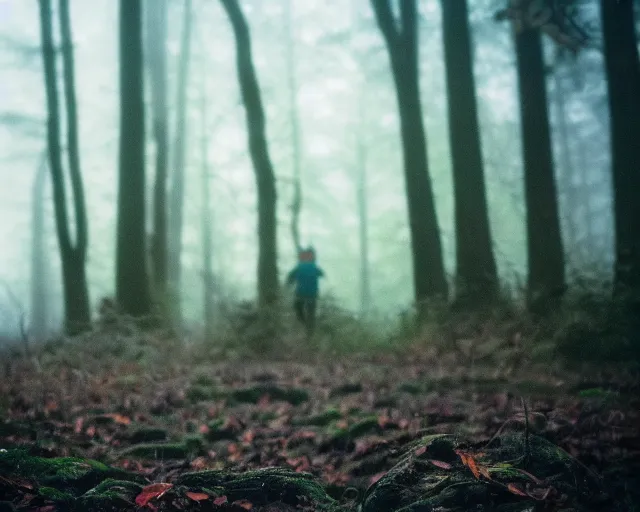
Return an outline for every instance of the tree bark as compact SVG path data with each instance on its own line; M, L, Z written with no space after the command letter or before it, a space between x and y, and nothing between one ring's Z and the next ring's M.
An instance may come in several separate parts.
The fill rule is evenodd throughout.
M187 90L191 49L192 27L192 0L185 0L184 13L178 68L178 77L176 107L177 111L171 185L169 219L169 285L171 289L174 323L179 325L181 321L180 289L181 285L181 263L183 220L185 176L185 153L187 141L186 111L187 101Z
M202 230L203 282L203 317L205 328L205 340L212 340L214 328L214 311L215 305L213 268L212 267L213 248L212 231L213 227L208 159L207 128L207 114L206 79L203 73L202 80L201 119L202 123L201 130L201 156L202 160L201 175L202 202L201 211Z
M446 299L448 292L443 260L440 235L428 167L427 149L420 97L418 73L418 45L416 11L416 0L400 0L400 22L394 19L388 0L371 0L378 24L384 37L390 59L395 85L400 118L404 167L410 229L413 269L413 281L416 305L420 317L424 316L426 302L432 299Z
M78 334L90 327L90 312L88 288L85 270L88 237L85 205L79 158L74 69L71 28L68 0L60 0L60 21L63 64L63 82L67 119L67 139L69 166L69 176L73 197L74 216L76 229L75 244L71 239L69 221L67 209L64 170L60 140L60 112L56 65L56 55L52 27L51 0L39 0L43 63L47 106L48 112L47 131L49 162L52 180L57 237L61 255L63 288L65 309L65 331L70 334Z
M136 317L148 316L151 311L151 304L146 260L145 213L145 138L143 88L142 13L141 0L120 0L119 24L120 80L120 124L119 171L117 219L116 280L116 298L118 306L123 313Z
M579 225L586 219L583 214L579 223L576 216L581 210L577 200L575 177L576 173L571 147L569 142L570 138L567 117L565 84L559 68L554 71L554 99L556 115L556 122L558 133L560 170L559 175L561 179L565 207L565 212L562 216L564 241L568 254L573 254L580 260L582 259L581 248L577 242L579 238ZM580 198L581 203L585 198Z
M168 136L168 129L166 43L167 39L167 5L166 0L154 0L153 4L147 3L147 16L147 59L150 81L152 101L153 136L156 150L155 173L155 179L153 191L153 232L151 250L151 258L154 288L160 302L166 302L168 257L167 241L167 182L169 141Z
M637 122L640 118L640 65L634 23L634 10L632 0L621 0L614 2L607 0L601 0L600 4L604 36L605 64L607 76L610 117L612 168L616 241L616 257L614 281L615 294L621 297L633 296L640 303L640 202L638 195L640 188L640 126Z
M31 266L30 287L31 291L29 333L32 339L36 341L43 341L46 337L48 329L48 280L49 276L46 253L45 216L44 208L47 171L47 153L45 152L37 170L32 189L32 221Z
M467 307L473 307L489 303L496 299L499 287L489 221L481 147L472 59L467 0L441 0L442 9L445 63L448 93L449 133L453 171L456 233L456 302Z
M246 112L249 150L253 165L256 179L258 196L258 234L259 250L257 276L258 302L261 308L273 305L278 297L277 242L276 206L277 198L274 173L267 145L265 119L257 77L253 65L249 29L237 0L221 0L233 28L236 44L236 63L241 92Z
M565 268L552 155L544 65L540 32L530 29L516 34L517 69L520 95L520 106L522 129L522 139L524 166L528 265L528 304L531 311L543 313L548 310L565 291Z

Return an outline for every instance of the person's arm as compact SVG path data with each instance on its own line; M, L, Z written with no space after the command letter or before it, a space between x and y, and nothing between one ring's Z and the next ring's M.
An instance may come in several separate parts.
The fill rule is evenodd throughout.
M325 273L322 268L318 267L317 268L317 273L318 277L326 277L325 274Z
M297 270L297 266L289 272L289 273L286 280L286 284L289 286L293 284L296 279Z

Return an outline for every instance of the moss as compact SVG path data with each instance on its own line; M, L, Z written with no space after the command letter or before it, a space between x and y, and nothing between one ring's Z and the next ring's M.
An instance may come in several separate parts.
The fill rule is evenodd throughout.
M455 511L483 509L505 512L517 512L532 509L536 503L534 499L517 495L508 491L507 484L519 484L523 489L533 485L531 473L544 482L542 492L551 485L560 493L566 496L566 509L585 511L611 509L611 503L601 491L599 480L583 466L565 452L546 440L535 436L529 436L530 454L527 471L521 471L517 466L523 461L524 449L524 436L513 434L498 438L479 455L452 436L438 435L428 436L407 445L406 450L396 465L377 482L367 490L362 506L362 512L376 512L385 510L410 511L445 509ZM456 453L457 448L470 452L478 465L488 470L491 475L490 481L484 476L477 479ZM447 469L433 464L429 460L437 460L448 463ZM427 449L417 452L422 446Z
M40 485L64 490L75 494L84 492L94 486L99 482L108 478L118 478L124 480L141 480L136 476L116 468L112 468L102 463L92 460L69 457L49 459L30 455L24 450L15 449L0 453L0 475L10 475L23 477L35 481Z
M184 459L189 455L190 451L186 444L182 443L145 443L141 444L135 445L122 451L121 455L125 457L154 460L169 459Z
M52 487L40 487L38 490L39 495L44 498L56 502L69 502L74 497L70 494Z
M142 427L144 428L139 428L133 431L129 438L129 441L134 444L154 442L155 441L164 441L167 439L168 435L166 430L162 428L152 427Z
M355 438L360 437L364 435L372 433L376 433L381 434L382 430L378 422L378 418L375 416L370 416L360 420L349 427L348 432L348 436Z
M423 386L419 383L411 381L407 381L399 384L397 388L399 392L402 392L414 395L420 394L423 390Z
M282 401L291 403L293 405L299 405L309 400L309 395L307 391L303 389L294 388L286 389L271 385L259 385L257 386L231 391L230 399L243 403L257 403L264 395L268 395L272 401Z
M196 403L209 400L215 399L217 395L215 391L211 388L197 385L193 385L188 388L185 393L186 398L192 403Z
M215 384L214 380L208 375L204 374L198 374L192 381L192 385L196 386L205 387L210 387L214 388Z
M142 490L143 486L136 482L109 478L97 484L98 485L86 492L84 496L97 495L102 494L108 491L120 491L127 494L136 496Z
M205 471L183 474L177 480L177 484L192 488L222 488L229 501L234 501L240 499L247 499L255 505L262 505L279 501L291 506L314 505L316 510L328 510L335 502L314 479L312 475L276 468L265 469L236 473L225 471Z
M330 398L347 395L348 394L358 393L362 392L363 388L361 383L357 382L353 383L347 383L337 387L331 390L330 394Z
M296 418L291 421L293 425L327 426L333 421L341 419L342 415L338 409L334 408L328 408L323 412L319 414L306 417Z
M229 427L224 427L224 420L218 419L214 420L208 424L208 432L204 435L208 441L213 442L224 440L235 440L238 434L237 429Z

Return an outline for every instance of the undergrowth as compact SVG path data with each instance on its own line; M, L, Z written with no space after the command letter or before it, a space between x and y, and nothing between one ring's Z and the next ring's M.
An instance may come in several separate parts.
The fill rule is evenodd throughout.
M160 368L163 373L190 362L215 362L227 360L260 359L306 361L361 357L367 359L435 362L449 366L486 366L508 374L530 365L573 366L583 364L623 363L627 365L640 365L640 320L632 315L627 307L608 298L605 292L589 289L565 296L563 305L542 319L529 314L524 308L506 300L494 306L474 311L455 311L441 304L430 304L426 321L417 327L412 311L393 317L372 314L365 318L359 318L330 299L320 303L315 331L309 336L297 322L289 308L282 308L260 315L252 303L244 302L230 308L212 339L204 339L196 334L177 336L168 329L144 329L125 319L99 324L94 330L72 339L59 337L32 348L31 360L42 369L64 367L87 373L130 368ZM11 350L18 356L19 348L5 349L9 357Z

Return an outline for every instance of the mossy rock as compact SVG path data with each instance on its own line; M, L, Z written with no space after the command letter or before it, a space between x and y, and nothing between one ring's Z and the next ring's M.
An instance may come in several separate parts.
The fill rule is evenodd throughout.
M413 395L417 395L421 393L425 390L425 386L420 383L413 381L406 381L408 382L403 382L399 384L397 390L401 392L407 393Z
M205 387L209 387L214 388L216 384L213 378L206 374L198 374L192 381L192 385L196 386Z
M357 438L369 434L382 434L383 430L379 423L377 416L370 416L361 419L349 427L348 431L348 435L353 438Z
M208 424L208 431L205 435L206 441L213 442L225 440L236 440L241 431L237 428L230 426L225 426L225 421L222 419L216 419Z
M349 394L360 393L363 389L362 384L358 382L352 383L347 383L332 389L330 392L329 397L331 398L348 395Z
M192 385L186 390L185 395L186 399L193 404L204 401L213 400L219 397L220 395L217 390L211 388L206 386Z
M272 385L260 385L247 388L233 390L230 394L231 400L242 403L251 403L256 404L263 396L268 395L272 401L281 401L290 403L293 405L299 405L309 400L309 394L305 389L291 388L287 389Z
M26 450L17 449L0 452L0 476L17 476L37 483L41 489L52 488L51 492L47 491L51 497L64 498L63 494L56 494L56 491L75 496L85 492L107 479L112 478L127 481L142 481L142 478L119 469L110 467L100 462L93 460L69 457L57 458L46 458L29 455Z
M342 413L337 409L332 407L319 414L306 417L296 418L292 420L292 425L313 426L318 426L320 427L329 425L332 422L342 418Z
M311 510L324 511L336 511L341 509L337 503L331 498L327 494L312 475L279 468L268 468L238 473L212 470L182 474L176 481L177 485L200 489L209 488L222 488L229 502L245 499L255 505L260 506L278 502L293 507L307 507Z
M168 438L168 434L166 429L161 428L157 427L144 427L133 430L129 437L129 441L133 444L156 442L160 441L164 441Z
M453 512L481 509L502 512L521 512L549 507L556 509L580 511L617 510L602 491L600 480L564 451L541 437L529 436L529 458L525 457L526 452L524 435L514 434L496 439L489 447L474 449L447 435L431 435L409 444L399 462L366 492L362 506L362 512L403 512L441 509ZM472 463L463 464L463 457L472 456Z
M76 504L76 508L80 510L108 511L113 511L128 510L136 508L135 504L135 498L143 489L142 485L133 482L111 479L107 479L94 488L88 491L77 499Z
M202 439L198 436L186 436L182 443L143 443L132 446L122 451L120 456L132 458L151 460L178 459L183 459L201 452L203 445Z

